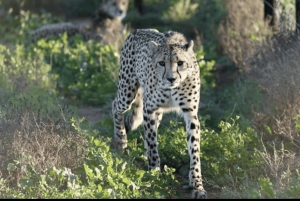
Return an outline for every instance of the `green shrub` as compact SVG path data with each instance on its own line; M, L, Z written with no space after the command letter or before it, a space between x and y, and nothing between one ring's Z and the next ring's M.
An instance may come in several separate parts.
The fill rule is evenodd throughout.
M0 42L0 43L9 44L13 43L13 44L17 43L22 44L30 42L30 33L35 29L44 25L49 24L55 23L61 21L62 21L61 17L57 17L52 15L52 14L45 12L40 13L42 14L36 14L29 11L27 11L21 10L19 15L13 16L11 12L13 10L9 10L8 14L7 14L2 18L0 20L0 24L2 25L0 28L0 34L4 37L1 37Z
M207 174L212 184L225 185L231 175L235 178L236 182L241 182L240 179L243 178L245 173L250 177L254 176L259 173L257 168L262 164L262 159L256 150L259 146L258 134L254 130L249 127L247 128L246 132L240 131L239 125L237 124L238 116L235 118L231 118L230 123L222 121L219 124L220 132L218 133L212 130L206 128L202 129L201 136L201 160L203 167L203 175ZM251 169L251 173L247 171Z
M191 0L181 1L175 1L173 0L170 7L167 11L163 12L163 17L168 20L170 20L170 19L175 22L182 21L184 21L191 18L195 13L199 5L198 3L192 3Z
M158 137L159 147L159 152L161 159L161 163L177 169L178 171L181 167L181 172L186 173L185 169L186 170L188 170L189 166L189 156L187 150L187 145L186 141L187 135L184 128L183 123L171 120L168 126L162 126L162 129L159 129L158 133L159 133Z
M3 47L0 50L3 54L2 66L2 71L8 71L1 75L5 79L1 79L4 87L7 80L7 74L10 73L10 77L14 76L18 78L11 81L11 84L18 88L26 86L28 84L21 83L18 85L19 82L27 82L33 77L44 81L44 83L34 83L33 86L43 86L48 83L46 80L52 79L56 81L56 86L51 86L53 90L57 90L62 96L83 103L93 105L100 105L105 103L107 99L113 96L116 90L116 84L119 61L118 55L112 46L104 46L97 42L89 41L83 41L80 35L68 38L66 34L56 37L51 37L47 39L42 39L33 44L30 38L30 32L39 26L57 21L51 14L45 12L40 15L30 13L29 11L21 11L20 15L13 17L9 14L6 18L7 22L14 21L16 27L14 44L23 44L21 45L16 45L15 53L11 53L7 48ZM15 68L7 68L7 64L11 65ZM14 60L15 55L18 59ZM14 88L13 90L19 90Z
M92 142L95 146L90 146L89 154L87 158L87 164L94 170L92 171L98 175L98 178L92 177L85 169L86 178L89 180L93 179L94 184L101 184L102 188L111 188L114 193L114 198L163 198L175 193L173 188L170 186L176 185L177 182L172 174L175 170L172 168L168 168L166 165L162 173L155 171L147 171L138 168L137 161L132 155L126 156L125 157L110 151L107 145L107 140L102 141L91 138ZM91 181L89 181L87 185L91 186ZM143 156L141 152L139 156ZM99 167L100 172L97 170ZM146 161L144 158L144 164ZM101 175L98 174L101 172Z
M216 87L216 82L215 78L213 74L214 64L215 66L215 62L214 60L210 60L210 61L205 59L205 54L203 46L200 46L199 50L195 51L195 53L200 69L201 87L201 92L206 91L210 89L212 89Z
M83 164L78 164L78 169L72 170L66 167L54 167L39 171L35 168L36 164L28 163L26 166L13 162L8 165L8 171L14 171L20 167L25 174L22 178L18 180L18 187L12 188L8 186L5 180L0 180L0 196L4 198L165 198L179 194L174 190L178 183L173 174L175 169L165 166L162 172L154 171L148 171L138 168L136 157L128 156L115 152L111 151L108 145L111 138L103 137L93 137L100 134L98 131L89 129L85 120L79 121L72 120L73 129L79 135L87 137L89 144L86 148L87 150ZM30 154L27 156L30 158Z
M237 122L240 117L231 118L229 122L220 121L219 126L220 131L209 130L205 125L205 121L211 117L200 117L202 127L201 132L201 155L202 173L210 183L221 186L225 185L231 178L229 177L234 177L235 182L240 184L246 173L249 178L257 178L256 172L263 162L263 160L257 151L260 146L258 135L254 130L249 127L245 131L241 131ZM189 157L187 149L186 136L185 128L181 122L176 122L171 120L167 125L161 124L158 130L159 153L161 160L161 164L174 168L182 174L187 174L189 167ZM141 128L136 131L128 133L129 146L132 150L138 150L140 154L145 152L143 145L143 132ZM251 172L247 171L251 168ZM129 154L135 153L133 151Z
M219 29L219 25L221 21L226 15L227 10L225 9L223 0L200 0L198 1L194 1L199 3L197 11L188 22L189 24L193 25L194 29L190 31L196 32L195 31L196 28L198 34L201 36L201 43L203 47L206 54L206 60L214 60L218 61L224 59L221 54L219 54L217 49L218 45L217 40L218 40L217 31Z
M57 84L57 90L64 96L71 99L80 101L87 104L94 105L100 105L105 103L107 99L115 95L118 66L118 57L113 47L108 45L104 46L99 43L91 41L84 42L79 35L68 39L67 34L64 34L58 38L48 39L42 39L37 42L37 49L44 53L46 61L52 66L51 74L55 75Z
M8 48L4 46L0 45L0 87L1 91L7 94L16 93L24 93L38 88L42 90L48 90L50 94L56 92L50 88L54 85L52 85L52 81L51 76L47 75L50 71L50 66L44 62L43 54L35 48L31 51L26 51L23 45L16 45L15 48Z
M44 0L9 0L11 1L5 0L0 0L0 6L5 9L10 9L12 10L14 15L18 15L23 11L21 10L29 11L33 13L38 13L49 12L53 13L67 17L81 17L90 16L96 9L100 4L102 2L98 0L91 0L87 4L85 0L63 0L65 1L57 0L46 1Z

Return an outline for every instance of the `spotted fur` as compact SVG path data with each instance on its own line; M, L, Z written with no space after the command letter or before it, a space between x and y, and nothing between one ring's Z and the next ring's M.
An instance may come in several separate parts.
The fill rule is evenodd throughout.
M67 33L69 37L76 34L82 35L83 39L88 40L93 40L100 41L104 44L112 44L116 45L122 39L123 33L123 27L122 20L126 15L128 7L129 0L103 0L100 6L93 15L91 23L85 26L76 25L70 22L65 22L45 25L35 30L31 34L31 38L34 40L51 36L56 36L63 33Z
M200 76L199 67L193 49L193 41L187 42L186 38L180 33L171 31L165 33L161 33L154 29L140 29L131 33L126 39L121 51L120 66L120 71L118 79L118 90L115 98L112 104L112 110L114 122L114 131L113 144L116 149L122 150L127 147L127 132L136 128L143 123L144 131L144 145L147 151L148 165L149 169L156 169L160 170L160 159L158 151L157 132L163 113L172 110L174 110L182 114L186 124L187 140L187 146L190 158L189 184L193 189L192 198L206 198L206 192L203 187L202 181L200 159L200 124L198 118L198 109L200 93ZM124 117L123 114L130 109L133 103L135 107L132 113Z

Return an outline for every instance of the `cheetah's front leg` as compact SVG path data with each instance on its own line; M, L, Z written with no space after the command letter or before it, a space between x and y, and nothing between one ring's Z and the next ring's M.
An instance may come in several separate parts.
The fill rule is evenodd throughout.
M200 154L200 124L196 113L194 114L190 113L186 113L184 116L186 124L186 129L188 137L187 138L187 146L190 158L190 163L189 180L189 184L192 189L193 187L192 198L203 199L207 198L207 196L206 192L203 187L201 171Z
M144 119L143 123L144 131L144 140L146 151L147 149L146 154L148 161L148 167L149 169L153 169L160 170L160 160L158 152L157 133L158 122L157 117L161 115L157 114L156 115L156 111L150 110L145 107L144 110Z

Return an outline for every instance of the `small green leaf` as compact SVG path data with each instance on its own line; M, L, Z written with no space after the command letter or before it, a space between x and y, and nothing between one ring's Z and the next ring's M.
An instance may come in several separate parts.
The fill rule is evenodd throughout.
M115 182L113 180L109 175L107 178L107 180L110 186L113 186L111 187L115 186Z
M19 183L22 188L26 188L31 187L33 183L31 179L21 179L19 182Z
M136 176L136 181L142 180L140 179L144 176L145 172L144 170L139 170L136 172L137 178Z
M96 187L98 187L98 191L101 192L102 192L102 186L100 184Z
M101 141L99 139L95 139L94 142L95 145L97 146L101 146Z
M264 125L264 127L269 134L272 134L272 131L270 127L266 125Z
M261 189L262 193L263 193L267 194L270 198L274 198L276 197L275 194L272 184L269 180L269 179L264 178L260 178L258 179Z
M122 178L122 182L128 185L130 184L130 180L126 177L124 178Z

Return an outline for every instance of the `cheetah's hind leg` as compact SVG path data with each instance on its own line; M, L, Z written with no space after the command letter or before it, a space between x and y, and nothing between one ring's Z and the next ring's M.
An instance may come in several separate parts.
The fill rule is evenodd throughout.
M142 124L143 120L143 100L142 89L140 86L137 92L136 96L133 102L134 102L134 108L132 113L127 115L125 115L125 126L126 132L133 130L134 130L140 126Z

